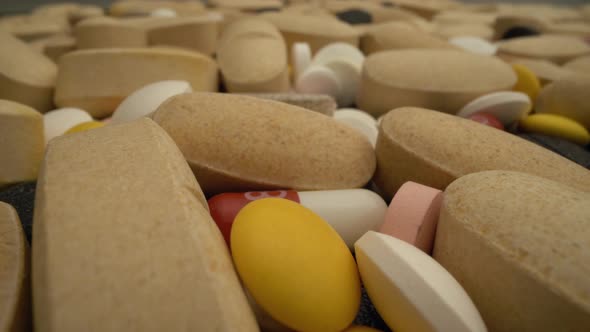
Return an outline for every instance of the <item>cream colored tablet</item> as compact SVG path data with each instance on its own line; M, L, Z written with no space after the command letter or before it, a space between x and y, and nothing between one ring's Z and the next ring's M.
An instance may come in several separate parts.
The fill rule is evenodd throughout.
M286 44L279 32L272 24L259 19L248 18L236 21L222 33L217 54L218 63L228 92L283 92L288 91L290 86L289 81Z
M21 40L28 42L34 41L34 40L51 36L51 35L67 33L69 30L69 25L67 17L50 17L38 15L14 15L12 16L3 16L0 20L0 31L8 32Z
M477 98L466 105L457 113L458 116L466 118L476 113L483 112L490 114L494 116L501 121L504 126L509 126L525 116L532 110L532 104L528 96L524 93L508 91L502 91L489 94L487 94Z
M0 187L10 184L27 181L36 180L38 171L42 159L44 150L43 117L40 113L25 105L6 100L0 100L0 143L0 183Z
M4 332L31 331L32 327L30 288L30 260L28 245L24 236L22 226L17 213L13 207L6 203L0 202L0 242L0 295L0 331Z
M103 8L98 6L92 5L81 5L69 14L69 21L72 26L74 26L81 21L89 18L103 16L106 14Z
M113 114L111 124L127 122L132 121L147 115L153 112L166 100L171 97L179 94L193 92L190 84L186 81L159 81L161 82L152 83L140 88L127 97L117 108Z
M469 12L460 10L446 10L439 13L433 17L432 21L436 23L446 24L467 23L482 24L489 25L493 25L496 20L496 14L492 13Z
M557 64L562 64L571 60L577 57L590 54L590 46L582 40L578 38L566 36L544 35L540 36L536 36L516 38L505 41L499 44L498 53L503 55L523 57L527 58L548 60Z
M147 46L147 35L145 30L131 21L127 20L122 20L110 17L98 17L85 20L76 25L74 32L77 42L78 49L103 48L130 47L143 47Z
M341 88L341 83L337 74L332 70L324 66L309 66L298 78L295 84L295 89L298 93L317 94L324 94L329 95L335 98L340 94Z
M525 66L533 72L539 79L543 85L550 83L574 72L565 67L561 67L552 62L546 60L542 60L519 58L515 58L508 61L514 64L520 64Z
M548 28L546 32L547 34L563 35L581 38L585 38L590 35L590 24L586 23L578 22L556 22L558 23L551 24Z
M305 70L310 64L312 59L311 50L308 43L294 43L291 48L292 54L291 52L291 57L293 65L293 75L295 82L299 77Z
M375 146L378 134L377 124L375 119L370 115L362 111L354 109L338 109L334 114L334 119L347 125L357 130L367 137L367 139L371 142L372 146Z
M364 64L360 87L357 97L357 104L359 108L376 116L383 114L394 108L408 106L416 106L430 108L453 114L470 101L479 96L491 92L503 90L510 90L516 82L516 75L510 66L496 58L459 51L449 50L404 50L379 52L368 57Z
M378 165L374 180L378 186L388 197L392 196L403 183L411 181L442 190L456 179L464 175L485 170L503 169L524 172L551 179L584 191L590 191L590 171L550 151L511 134L469 120L435 111L407 107L391 111L382 119L376 150L377 161Z
M590 75L570 74L544 87L541 91L537 99L537 103L535 108L537 113L549 113L561 115L572 119L579 122L590 130L590 104L588 101L588 93L590 90Z
M62 34L58 34L49 37L38 39L34 41L28 43L28 45L37 51L43 54L53 61L57 63L60 57L64 54L76 50L76 39L69 35Z
M200 53L178 49L158 48L124 48L122 49L104 49L76 51L63 56L60 61L55 97L55 104L60 107L77 107L86 110L95 118L108 117L124 99L135 90L147 84L164 80L187 80L195 91L217 91L217 66L212 59Z
M369 29L367 33L362 36L361 41L361 48L366 54L370 54L381 51L398 49L421 48L435 48L451 49L455 48L446 41L431 34L421 30L413 26L407 22L398 22L394 21L374 28Z
M395 4L404 9L408 10L417 14L429 20L430 20L437 14L442 11L450 9L457 4L452 1L444 0L395 0Z
M254 11L262 9L279 9L283 6L282 1L278 0L212 0L208 3L215 7L229 8L233 9L237 9L243 11Z
M150 119L142 119L128 124L114 125L57 138L49 144L37 188L33 250L33 287L35 326L38 331L114 331L132 328L143 331L187 330L200 331L258 331L257 324L242 290L221 234L209 215L205 198L180 152L168 135Z
M109 9L109 13L113 16L148 16L155 10L162 8L168 8L174 10L179 16L190 16L203 14L205 11L205 7L201 2L195 1L188 1L184 2L160 0L126 0L124 1L117 1L112 4Z
M375 164L373 147L363 135L329 117L291 105L239 95L202 93L177 95L162 104L152 118L169 133L183 152L207 196L224 192L278 189L313 190L346 189L362 187L368 182L374 171Z
M173 17L177 17L178 15L176 11L172 9L168 8L159 8L151 11L150 16L155 17L165 17L169 18Z
M26 44L6 32L0 31L0 69L0 99L6 99L11 100L28 105L41 112L48 111L52 106L52 96L57 73L57 67L50 59L32 49Z
M546 179L520 173L503 171L489 171L465 176L452 183L445 192L435 242L433 257L459 280L478 308L490 331L506 332L511 331L533 332L540 331L585 331L590 329L590 299L587 295L590 291L590 280L587 275L590 265L588 257L590 230L586 225L590 217L590 194Z
M488 25L483 24L463 23L459 23L455 24L437 24L434 30L434 34L447 39L464 36L477 37L481 38L485 40L492 40L494 32L492 28Z
M270 93L269 94L261 93L246 94L253 97L254 97L282 102L317 112L325 115L332 116L337 107L335 100L331 96L322 94L313 94L291 93L278 93L274 94Z
M491 56L496 54L497 50L497 45L493 44L485 39L479 37L465 36L457 36L449 39L449 43L458 47L466 51L477 54L487 55Z
M422 331L426 332L445 331L468 332L483 332L488 331L477 309L468 295L456 279L438 263L428 255L410 244L385 234L369 231L355 243L355 251L360 274L364 285L372 302L389 327L396 331Z
M62 108L46 112L43 116L45 143L47 144L50 140L65 133L69 129L79 124L91 121L94 119L85 111L77 108Z
M574 71L578 73L582 73L590 75L590 55L586 56L585 56L574 59L566 63L563 67L570 70Z

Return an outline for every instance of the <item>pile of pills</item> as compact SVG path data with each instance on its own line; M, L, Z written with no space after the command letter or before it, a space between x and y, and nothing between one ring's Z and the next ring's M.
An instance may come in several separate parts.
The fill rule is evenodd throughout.
M455 0L321 1L244 0L179 1L165 0L118 0L108 8L70 3L47 4L27 13L0 18L0 331L101 331L440 332L590 331L590 105L590 5L570 6L462 3Z

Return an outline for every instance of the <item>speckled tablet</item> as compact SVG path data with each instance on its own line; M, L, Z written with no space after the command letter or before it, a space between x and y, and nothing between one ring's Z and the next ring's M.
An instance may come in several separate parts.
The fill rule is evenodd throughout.
M330 95L316 94L286 93L253 93L247 95L254 97L282 102L317 112L325 115L332 116L337 107L336 101Z

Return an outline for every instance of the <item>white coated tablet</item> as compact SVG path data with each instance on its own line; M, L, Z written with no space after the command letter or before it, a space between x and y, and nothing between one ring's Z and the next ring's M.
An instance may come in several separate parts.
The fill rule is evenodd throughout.
M342 110L334 112L334 119L347 125L352 128L357 130L366 136L371 143L374 148L377 140L378 133L378 129L376 124L372 124L358 116L348 114L348 112L357 112L353 111Z
M481 96L470 102L461 109L457 114L458 116L466 118L475 113L484 112L492 115L502 122L504 126L508 126L523 117L530 112L532 105L529 97L524 93L509 91L500 91Z
M153 17L177 17L177 14L175 10L168 8L158 8L154 10L149 14Z
M355 68L353 64L347 61L339 59L334 59L323 64L323 66L333 71L338 80L340 88L337 94L333 96L340 107L344 107L352 105L355 101L360 79L360 72Z
M93 121L93 118L84 110L76 108L61 108L46 113L43 115L44 129L45 141L46 145L53 138L64 134L69 129L81 123Z
M469 36L460 36L448 39L450 43L466 51L471 52L476 54L487 55L491 56L496 54L498 46L484 39L479 37Z
M344 60L349 62L353 64L356 69L360 72L365 58L364 54L356 47L346 43L333 43L324 47L317 52L313 58L312 64L319 65L336 60Z
M312 65L305 70L297 80L295 86L296 91L300 93L325 94L332 96L338 95L340 88L340 84L336 75L332 70L323 66L318 66Z
M477 309L466 292L450 273L431 257L419 249L403 241L385 234L369 231L355 243L356 257L361 277L370 298L379 313L390 328L397 332L414 331L428 332L433 331L474 332L488 331Z
M310 65L312 57L311 53L311 49L308 43L301 42L293 43L292 50L292 55L293 71L294 79L297 80L300 76L306 69Z

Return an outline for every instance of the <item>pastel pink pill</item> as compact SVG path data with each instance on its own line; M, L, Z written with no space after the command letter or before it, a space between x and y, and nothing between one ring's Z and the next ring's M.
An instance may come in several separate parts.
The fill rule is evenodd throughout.
M497 129L504 130L504 125L496 117L491 114L483 112L479 113L476 113L469 116L468 115L468 119Z
M410 181L403 184L392 199L386 214L385 221L381 227L380 232L397 238L415 246L429 255L432 251L442 198L442 191Z

